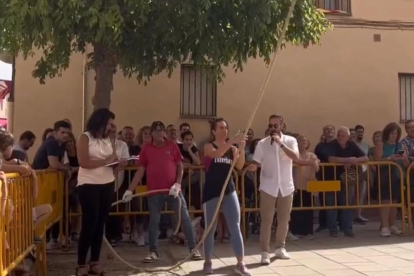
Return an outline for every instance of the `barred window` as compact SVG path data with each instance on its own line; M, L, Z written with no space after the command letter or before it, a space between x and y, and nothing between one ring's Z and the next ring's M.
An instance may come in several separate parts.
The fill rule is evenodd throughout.
M217 81L207 76L207 72L203 69L197 68L192 65L184 64L181 67L180 112L180 116L187 117L216 117L217 88Z
M340 11L344 13L351 14L351 0L315 0L315 4L318 8L333 12L336 11Z
M414 74L399 74L400 106L400 120L402 121L413 120L414 118Z

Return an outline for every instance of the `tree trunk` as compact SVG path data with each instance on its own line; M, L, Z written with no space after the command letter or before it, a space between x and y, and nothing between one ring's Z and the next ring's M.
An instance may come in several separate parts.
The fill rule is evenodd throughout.
M108 49L104 45L100 44L94 44L94 69L96 74L95 81L95 93L92 99L92 103L95 110L101 108L109 108L111 103L111 92L113 89L113 78L116 68L117 64L116 59L116 55Z

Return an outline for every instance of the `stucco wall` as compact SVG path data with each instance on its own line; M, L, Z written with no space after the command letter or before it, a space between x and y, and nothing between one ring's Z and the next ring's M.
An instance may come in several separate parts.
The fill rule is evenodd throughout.
M382 129L386 123L399 120L399 97L398 72L414 73L414 37L411 31L348 28L338 28L323 37L320 45L306 49L290 46L281 52L268 87L266 95L254 120L253 127L257 136L263 136L267 123L268 116L273 113L283 113L289 130L302 133L310 138L313 143L317 141L323 125L329 124L352 127L358 124L364 124L369 140L374 131ZM16 74L15 133L18 135L25 130L30 129L40 137L44 129L51 126L57 119L70 118L74 125L75 134L79 134L82 128L83 96L83 55L73 55L69 69L59 78L47 81L46 85L41 85L30 76L36 60L17 60ZM180 119L180 71L178 67L169 79L164 73L152 79L147 86L139 85L135 79L125 79L119 72L114 79L114 89L111 108L116 114L116 122L119 128L126 125L131 125L136 129L155 120L178 124L185 121L191 124L198 140L204 139L209 133L207 121L202 119ZM229 122L231 130L243 129L257 99L260 87L268 70L261 60L250 60L243 73L234 74L231 69L226 70L226 79L218 87L217 116L226 118ZM352 2L353 17L374 20L414 20L414 1L395 0L391 6L388 0L365 0ZM86 112L90 113L92 109L90 100L94 92L94 72L88 72L86 76L85 94L87 101ZM381 42L374 42L373 34L381 34Z

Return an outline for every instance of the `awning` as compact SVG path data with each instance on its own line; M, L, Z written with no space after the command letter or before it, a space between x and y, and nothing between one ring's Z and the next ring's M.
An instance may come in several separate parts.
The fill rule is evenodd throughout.
M8 81L12 81L13 64L6 63L0 60L0 80Z
M10 93L12 85L12 82L10 81L0 80L0 102L5 99L6 96Z

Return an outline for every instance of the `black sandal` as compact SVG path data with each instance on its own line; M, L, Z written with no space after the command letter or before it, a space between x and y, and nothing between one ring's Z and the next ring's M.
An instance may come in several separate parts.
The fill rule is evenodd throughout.
M88 273L92 275L104 276L106 275L105 271L102 270L99 272L92 271L94 270L92 268L100 265L98 264L100 263L91 263L90 265L90 269ZM84 276L83 274L82 276Z

